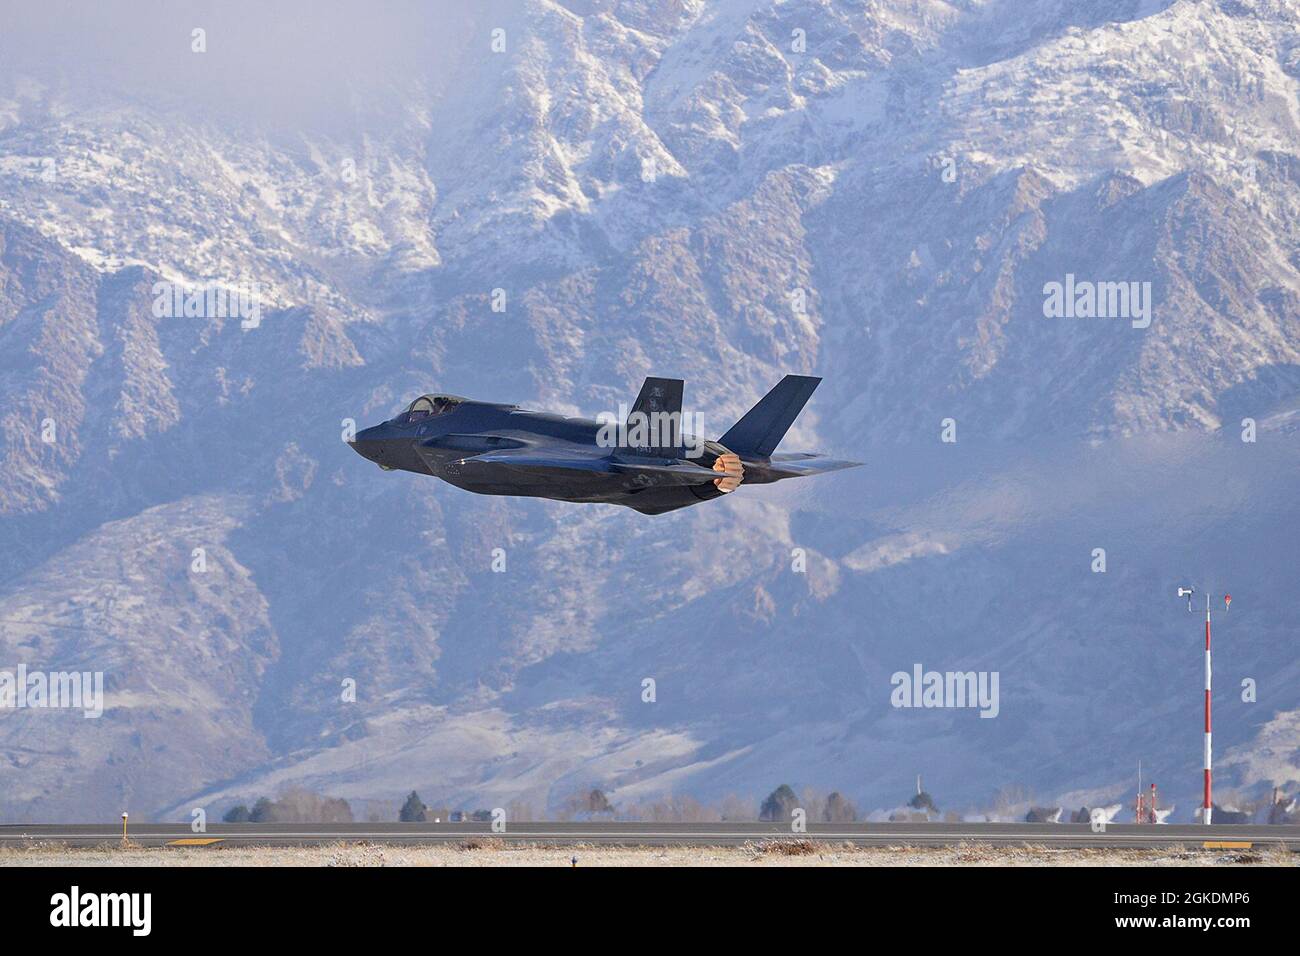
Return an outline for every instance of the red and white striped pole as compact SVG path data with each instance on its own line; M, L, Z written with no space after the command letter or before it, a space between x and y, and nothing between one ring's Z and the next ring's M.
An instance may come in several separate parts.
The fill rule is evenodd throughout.
M1204 790L1202 814L1202 822L1209 826L1212 821L1212 727L1211 693L1212 683L1211 634L1211 619L1210 598L1208 590L1206 594L1205 627L1204 708L1205 712L1203 773L1204 777ZM1189 612L1192 611L1192 597L1195 589L1191 587L1178 587L1178 596L1187 598ZM1230 607L1232 597L1224 594L1225 609Z
M1204 783L1203 824L1211 825L1212 809L1212 734L1211 711L1211 680L1212 674L1211 651L1210 597L1207 590L1206 597L1205 638L1205 726L1204 749Z

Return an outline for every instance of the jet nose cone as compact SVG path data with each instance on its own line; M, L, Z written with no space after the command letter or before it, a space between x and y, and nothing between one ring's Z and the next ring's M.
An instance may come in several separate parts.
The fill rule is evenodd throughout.
M382 451L381 426L374 426L362 430L356 434L351 444L354 450L364 458L371 461L378 462Z

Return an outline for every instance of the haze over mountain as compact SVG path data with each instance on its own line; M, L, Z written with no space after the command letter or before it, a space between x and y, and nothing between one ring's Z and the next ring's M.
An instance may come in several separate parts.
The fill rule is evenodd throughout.
M1295 601L1300 436L1300 7L1285 0L933 0L523 0L370 10L342 5L116 5L10 14L0 53L0 667L104 672L106 712L0 710L0 821L184 816L299 785L344 798L398 800L414 786L430 804L556 808L577 788L600 786L617 805L665 794L760 797L781 782L842 792L863 809L896 806L920 772L943 809L979 809L1007 786L1069 807L1128 799L1139 759L1185 821L1199 798L1201 625L1173 595L1181 583L1235 596L1216 620L1216 765L1222 794L1300 784L1300 602ZM826 378L781 447L867 461L867 468L736 494L655 519L609 507L475 497L429 478L379 471L349 450L343 432L389 417L420 393L442 391L592 417L631 401L644 375L679 376L715 438L787 371ZM891 707L891 674L924 669L999 672L999 714ZM1046 285L1149 282L1149 317L1046 318ZM255 289L261 318L157 316L158 283Z

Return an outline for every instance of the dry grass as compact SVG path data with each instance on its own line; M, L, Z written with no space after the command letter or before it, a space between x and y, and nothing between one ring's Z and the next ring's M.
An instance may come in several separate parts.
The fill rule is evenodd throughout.
M500 850L505 849L506 845L503 840L496 838L490 838L472 837L459 844L459 849L463 851L482 850Z
M819 854L819 847L825 846L806 839L785 840L781 839L774 839L759 842L753 845L753 851L759 854L773 854L787 856L803 856Z
M1261 863L1272 866L1291 866L1296 865L1296 855L1283 844L1279 842L1268 845L1263 849Z
M1300 856L1276 845L1245 851L1222 851L1174 847L1158 850L1085 848L1072 849L1037 846L998 847L986 844L965 844L949 847L894 846L865 848L803 839L766 841L728 847L615 847L584 845L525 846L494 838L471 838L457 844L411 845L348 843L298 847L221 846L185 848L122 847L119 842L81 849L45 844L0 847L0 866L548 866L599 866L1169 866L1296 866Z

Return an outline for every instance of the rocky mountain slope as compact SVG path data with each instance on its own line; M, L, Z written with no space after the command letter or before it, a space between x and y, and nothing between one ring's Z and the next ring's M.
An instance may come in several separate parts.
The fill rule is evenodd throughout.
M1171 593L1187 578L1238 597L1224 624L1216 734L1226 788L1299 783L1294 583L1300 324L1300 10L1287 2L655 0L527 1L445 8L465 24L439 71L362 83L327 116L279 119L213 107L212 85L240 37L219 31L165 97L11 59L0 92L0 665L104 671L106 714L0 711L0 819L188 814L298 784L354 799L392 799L416 785L427 801L555 808L575 788L597 784L623 802L671 793L759 796L781 781L846 792L861 808L894 806L919 771L946 807L980 807L1002 786L1083 802L1126 794L1138 759L1190 811L1200 762L1197 628ZM785 371L827 379L783 446L866 460L867 469L737 495L663 518L471 495L366 465L341 440L348 421L370 425L423 391L448 391L591 415L629 400L646 373L686 377L688 401L717 436ZM912 667L1000 671L1000 716L891 708L889 675ZM1150 283L1150 319L1044 317L1044 286L1067 280ZM158 283L256 286L261 320L156 315ZM1259 681L1257 702L1238 701L1243 678ZM190 24L166 25L188 56ZM1107 549L1107 572L1092 573L1093 548Z

